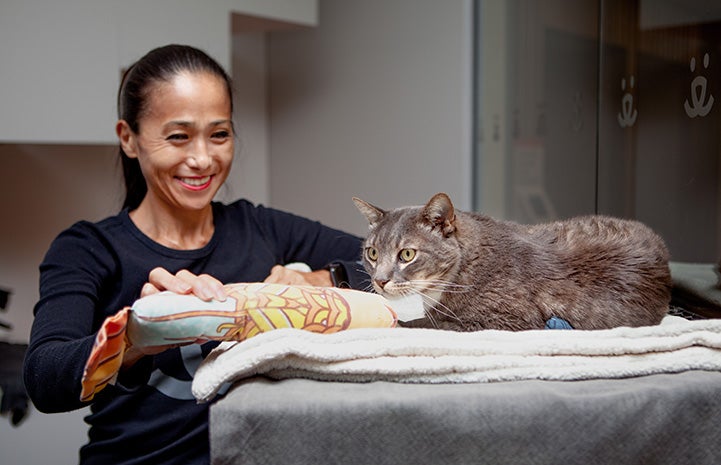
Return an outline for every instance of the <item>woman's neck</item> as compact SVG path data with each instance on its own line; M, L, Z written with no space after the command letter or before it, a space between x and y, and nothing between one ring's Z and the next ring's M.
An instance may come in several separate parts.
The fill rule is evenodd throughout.
M130 212L130 217L134 224L146 235L158 243L169 248L179 250L192 250L201 248L208 244L214 234L214 224L211 204L201 210L193 211L179 211L154 205L145 198L138 208Z

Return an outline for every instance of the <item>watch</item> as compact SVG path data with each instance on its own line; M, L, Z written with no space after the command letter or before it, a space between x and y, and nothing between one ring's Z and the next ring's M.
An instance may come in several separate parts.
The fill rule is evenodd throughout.
M348 280L347 274L343 265L339 263L331 263L325 267L330 273L331 280L334 287L345 288L349 288L350 286Z

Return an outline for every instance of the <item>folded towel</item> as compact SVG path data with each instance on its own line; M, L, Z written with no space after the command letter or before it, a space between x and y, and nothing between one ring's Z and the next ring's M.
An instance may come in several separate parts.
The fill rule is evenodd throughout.
M357 329L327 335L317 334L295 329L283 329L262 334L243 342L224 342L207 357L197 371L192 386L193 394L200 403L211 400L225 383L260 374L278 379L300 377L321 380L364 382L379 380L414 383L459 383L504 381L534 379L553 380L577 380L601 378L617 378L695 370L721 371L721 320L690 321L668 315L659 326L588 331L555 331L539 330L515 332L490 330L466 333L429 329L394 328L390 329Z

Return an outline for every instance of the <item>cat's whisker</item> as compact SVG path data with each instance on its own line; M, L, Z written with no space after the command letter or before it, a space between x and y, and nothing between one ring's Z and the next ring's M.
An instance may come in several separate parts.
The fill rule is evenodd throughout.
M458 289L454 289L450 288L440 285L437 286L421 286L426 289L425 290L433 292L448 293L465 293L469 291L469 289L460 288Z
M435 311L444 316L457 321L460 321L460 319L450 308L443 304L438 300L421 291L413 290L424 299L424 302L431 303L430 307L432 307ZM425 314L430 318L428 319L432 319L432 316L427 313Z
M375 289L370 278L370 275L365 268L361 266L354 269L357 272L367 276L369 278L366 280L367 284L368 285L363 286L361 290L365 292L375 293Z
M439 327L438 323L434 316L430 313L426 313L426 317L430 322L432 327L438 329Z
M397 297L407 297L411 295L420 295L425 307L430 300L437 305L440 303L436 300L431 298L420 291L413 286L408 282L404 283L396 284L395 292L396 291L398 295ZM439 326L437 321L433 314L424 311L424 315L430 322L432 327L438 328ZM427 305L429 306L436 307L433 305ZM446 314L442 312L438 313Z
M424 314L430 323L430 326L434 328L440 328L437 320L435 317L433 312L429 312L424 310ZM426 296L422 292L412 289L411 288L409 294L416 294L420 296L424 303L424 306L426 306Z
M354 268L354 271L358 272L365 275L370 276L370 274L363 266L359 266L359 267Z
M413 282L430 286L437 286L438 289L457 291L465 291L473 289L475 286L471 285L467 285L454 283L446 281L436 280L417 280Z
M432 291L444 293L462 293L471 291L474 287L469 285L463 285L437 280L415 280L407 282L415 288L423 288L428 291Z

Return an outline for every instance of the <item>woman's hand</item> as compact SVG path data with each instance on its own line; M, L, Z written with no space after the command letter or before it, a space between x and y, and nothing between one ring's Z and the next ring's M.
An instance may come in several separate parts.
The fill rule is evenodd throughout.
M227 297L223 284L215 278L206 274L196 275L186 270L180 270L174 275L163 268L157 267L149 273L148 282L142 287L140 298L163 291L170 291L180 294L192 294L206 301L213 300L225 301ZM146 355L154 355L169 349L193 343L201 344L208 341L202 339L181 344L173 344L157 346L129 346L123 356L122 368L126 369L133 365L141 358Z
M145 297L163 291L170 291L179 294L191 294L207 301L214 299L224 301L228 298L223 284L215 278L206 274L196 275L186 270L181 270L174 274L158 266L149 273L148 282L142 287L140 297ZM329 270L319 270L307 272L294 270L280 265L275 265L264 282L293 285L308 285L324 287L332 286ZM156 354L188 343L157 346L150 346L144 347L132 346L128 348L123 357L123 368L127 368L133 365L143 356ZM192 343L204 343L206 340L197 340Z
M332 283L329 271L324 269L308 272L297 271L280 265L276 265L271 270L271 274L263 281L267 283L272 283L292 285L308 285L322 287L331 287Z
M149 274L148 281L141 290L141 297L143 297L163 291L171 291L180 294L192 294L205 301L214 300L225 301L227 297L223 284L215 278L206 274L196 275L187 270L180 270L174 275L165 269L160 267L152 269Z

